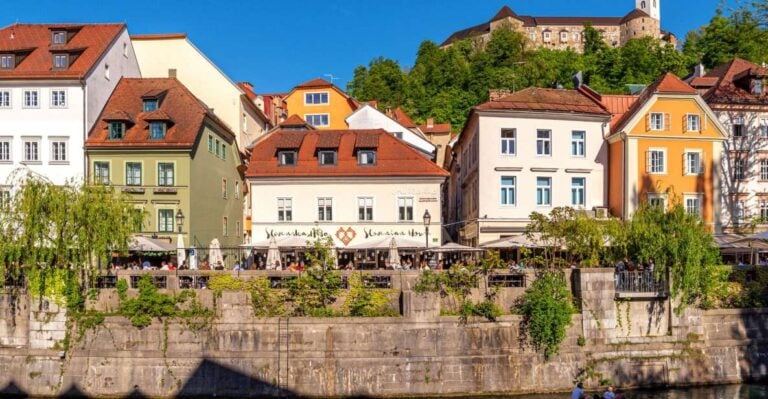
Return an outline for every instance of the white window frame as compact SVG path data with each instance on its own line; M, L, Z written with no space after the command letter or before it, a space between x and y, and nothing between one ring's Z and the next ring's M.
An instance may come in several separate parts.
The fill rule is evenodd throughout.
M49 94L50 96L50 108L57 109L66 109L68 106L67 89L51 89Z
M53 53L53 64L52 66L54 70L63 70L69 68L70 58L68 54L55 53L54 55ZM62 60L63 60L63 66L57 61Z
M157 231L164 233L174 233L175 215L175 209L163 208L159 208L157 211ZM165 224L161 223L161 212L166 213L170 210L170 217L166 219ZM170 224L170 229L167 228ZM169 224L168 219L170 222Z
M536 176L536 205L539 207L551 207L553 202L552 195L552 180L553 180L551 176ZM548 185L539 185L539 180L543 181L546 180ZM545 197L547 201L544 201Z
M575 158L586 158L586 131L575 130L571 132L571 156ZM573 136L578 133L582 134L582 137L579 139Z
M699 193L694 194L684 194L683 199L683 204L687 213L692 215L696 215L700 217L702 216L703 198L703 194ZM695 204L695 209L690 206L692 200ZM693 209L696 212L692 212Z
M684 150L684 174L687 176L698 176L703 174L705 169L704 163L703 154L702 150ZM696 171L691 168L692 164L689 159L689 154L696 154L698 157L698 165Z
M333 197L317 197L317 214L319 222L332 222L334 214L333 209Z
M357 197L358 211L358 221L365 222L369 222L374 220L375 214L375 206L374 197ZM363 218L360 217L361 214L360 211L363 210ZM368 217L368 210L370 210L370 217Z
M760 181L768 181L768 158L764 158L760 160Z
M649 148L647 152L648 154L648 158L647 173L653 175L663 175L667 174L668 167L667 162L667 148ZM654 165L653 155L657 152L661 153L663 158L662 161L662 171L654 171Z
M111 161L102 160L100 161L94 161L92 165L93 165L93 183L99 185L107 185L111 184ZM107 172L106 176L100 176L97 172L97 164L106 165L106 172ZM106 180L103 178L106 177Z
M552 147L552 129L537 129L536 134L536 155L539 157L551 157L553 148ZM540 137L540 133L547 133L547 137Z
M234 197L235 199L239 199L240 197L240 190L241 190L239 181L236 181L235 184L234 193Z
M502 128L500 131L500 151L501 155L508 156L516 156L516 146L517 128ZM505 137L506 133L511 133L511 137Z
M331 118L329 113L316 113L312 114L305 114L304 116L304 120L308 123L314 127L329 127L331 124ZM310 119L314 119L314 117L320 117L324 116L328 119L326 124L316 124L311 122Z
M13 137L9 136L0 137L0 163L13 163Z
M516 176L501 176L499 181L500 183L500 196L499 200L502 207L516 207L517 183ZM511 179L511 184L504 184L504 179ZM506 195L506 203L504 200Z
M686 132L702 132L702 120L701 115L697 114L686 114Z
M551 40L551 32L547 31L544 31L542 37L544 42L550 42Z
M761 199L759 202L759 206L760 216L761 221L764 225L768 220L768 199Z
M41 139L38 137L22 137L22 157L23 163L41 163ZM27 150L28 144L35 144L35 153L36 157L34 160L27 156L30 155Z
M52 34L52 44L59 44L57 45L66 44L67 42L67 35L66 31L54 31ZM60 37L63 38L63 41L59 41L56 39Z
M660 112L651 112L649 116L649 122L650 130L653 131L664 131L665 129L665 114ZM658 116L660 124L656 125L654 119L654 118Z
M143 162L137 161L126 161L124 166L125 180L125 186L142 186L143 182ZM138 184L133 183L135 176L129 176L129 164L134 165L139 165Z
M747 160L741 157L737 157L734 159L733 172L733 179L736 181L743 181L747 180Z
M586 177L571 177L571 206L576 207L586 207L587 198L586 195ZM581 181L582 184L580 186L576 185L576 181ZM577 198L577 197L580 198L580 204Z
M176 186L176 173L175 162L163 161L158 161L156 171L157 169L157 185L160 187L172 187ZM168 177L167 170L165 174L161 173L161 167L170 165L170 184L168 184Z
M11 109L13 105L12 96L12 92L9 88L8 90L0 90L0 109Z
M667 208L667 194L663 193L648 193L647 196L647 200L649 205L653 205L652 202L659 201L659 199L664 210L668 209Z
M16 58L14 54L10 54L4 53L0 55L0 70L10 70L15 68Z
M40 89L24 89L22 93L22 109L40 109ZM33 92L35 95L35 104L30 106L27 100L27 95L29 92L30 96ZM31 95L30 98L31 100Z
M282 151L278 151L278 165L282 167L287 166L296 166L298 159L297 160L298 155L298 151L292 150L280 150ZM284 161L286 161L286 157L285 156L289 154L292 154L293 158L293 163L288 163Z
M568 32L564 31L563 31L561 32L560 33L560 41L563 42L568 42Z
M69 139L65 137L49 137L49 164L69 164ZM62 154L60 151L62 143L64 148L63 154L63 158L57 160L57 154L60 158Z
M415 208L414 197L402 196L403 197L398 196L397 199L397 216L398 222L414 222L415 218ZM405 211L405 217L402 217L401 208ZM410 218L408 218L408 207L411 211L410 214Z
M326 106L330 104L330 91L312 91L310 92L304 92L304 106ZM313 97L318 95L320 102L307 102L308 97ZM322 102L322 96L325 95L325 102Z
M282 222L292 222L293 220L292 203L293 197L277 197L277 221Z
M377 161L377 151L375 150L359 150L357 155L358 161L358 165L363 166L371 166L376 165ZM367 157L372 160L372 162L363 162L363 154L370 154L372 155Z
M338 161L338 154L336 150L319 150L318 153L318 164L322 166L332 166L337 165ZM324 163L323 161L324 157L322 156L330 154L331 154L333 158L333 162L331 163Z

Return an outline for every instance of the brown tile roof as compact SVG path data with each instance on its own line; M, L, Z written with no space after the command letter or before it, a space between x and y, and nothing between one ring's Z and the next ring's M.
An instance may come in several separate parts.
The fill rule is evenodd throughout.
M602 115L609 115L608 111L597 101L577 90L536 88L527 88L504 97L496 101L492 101L481 104L474 108L478 110L519 110L582 113Z
M156 40L177 39L183 39L187 38L187 33L162 33L160 34L139 34L130 36L132 40Z
M516 13L508 6L504 5L497 13L489 22L493 22L498 20L507 18L509 17L516 18L518 17Z
M425 124L418 126L421 131L425 133L439 134L444 133L450 133L452 128L452 124L435 124L430 127Z
M317 78L300 84L295 87L297 88L318 88L333 87L334 85L326 80L321 78Z
M631 107L637 100L639 96L635 95L601 95L601 102L611 114L611 121L610 125L613 126Z
M690 85L696 88L704 87L708 88L716 85L721 78L715 77L703 76L705 77L696 77L691 80Z
M409 129L416 128L417 126L408 114L402 109L402 108L398 107L393 110L387 110L386 115L403 126Z
M318 148L326 149L333 148L338 148L341 141L341 134L338 132L327 132L319 136L316 146Z
M636 8L630 12L622 18L619 22L623 24L634 19L641 18L651 18L650 15L643 11L637 8Z
M228 139L234 141L234 134L221 122L184 86L174 78L123 78L118 84L108 101L98 121L92 129L86 142L86 149L103 148L175 148L192 149L202 131L201 127L206 119L217 124ZM162 112L173 121L167 128L165 138L159 140L149 139L149 121ZM128 115L133 122L127 123L124 137L120 139L108 139L108 122L110 115ZM143 112L143 94L153 90L162 90L166 92L159 104L158 110L148 113Z
M305 121L302 118L295 114L293 114L285 120L278 125L279 128L287 129L296 128L301 128L309 130L315 130L315 128Z
M245 94L249 100L254 101L256 100L257 96L257 95L252 89L250 85L250 84L243 82L238 82L237 85Z
M611 134L621 131L632 118L654 94L671 94L698 95L698 91L683 81L678 77L672 73L668 72L643 90L633 104L628 108L624 114L618 117L612 117L612 129Z
M282 134L278 135L275 144L275 148L280 149L299 149L305 137L304 131L286 131Z
M355 143L356 148L365 148L370 149L377 148L379 144L379 135L374 132L366 132L362 131L358 132Z
M249 178L276 177L378 177L401 176L423 176L446 177L448 173L405 143L383 130L367 130L283 131L275 131L254 145L246 174ZM305 136L298 151L298 160L296 166L279 166L277 158L278 145L284 134L301 134ZM319 165L317 157L318 142L329 133L339 136L337 164L333 166ZM358 165L356 150L358 139L362 134L366 140L377 140L376 165Z
M14 24L0 29L0 53L17 53L17 63L14 69L0 69L0 79L80 79L86 77L98 61L125 28L125 24ZM57 52L75 53L76 57L66 69L53 69L53 54ZM68 30L70 34L69 42L64 45L53 45L52 43L52 29Z
M715 104L738 104L761 105L768 105L768 96L764 93L768 90L768 86L763 88L763 94L754 94L748 87L748 77L753 76L758 77L765 76L766 70L756 64L740 58L735 58L729 62L718 66L714 68L702 78L696 78L690 83L700 89L707 89L703 97L708 103ZM711 84L713 80L717 82Z

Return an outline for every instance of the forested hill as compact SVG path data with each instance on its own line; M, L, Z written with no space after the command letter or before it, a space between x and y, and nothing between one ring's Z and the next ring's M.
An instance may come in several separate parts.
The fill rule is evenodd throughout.
M568 50L533 49L523 34L507 29L495 30L485 49L477 48L468 40L458 42L446 49L441 49L432 41L424 41L419 47L415 64L409 71L405 71L395 60L382 57L374 59L366 66L358 66L346 90L360 101L378 100L380 108L401 106L419 123L433 116L437 122L450 122L455 130L460 130L471 107L487 100L489 89L520 89L533 86L544 87L572 87L572 74L583 70L585 82L598 91L604 93L624 93L628 84L648 84L667 71L682 77L691 73L695 65L701 62L708 68L724 63L737 56L759 63L768 61L768 34L765 29L768 22L768 0L761 1L726 11L718 9L708 25L688 33L680 50L653 38L632 39L625 47L610 48L601 40L599 31L589 26L585 30L585 53L581 54Z

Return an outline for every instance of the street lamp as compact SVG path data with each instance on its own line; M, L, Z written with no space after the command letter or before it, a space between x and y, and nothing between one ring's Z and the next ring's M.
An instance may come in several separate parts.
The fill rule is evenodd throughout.
M184 220L185 217L182 212L180 208L176 213L175 217L178 228L178 232L181 233Z
M428 210L425 210L425 212L423 216L423 220L425 228L426 238L426 246L425 251L428 251L429 243L429 228L431 221L431 216Z

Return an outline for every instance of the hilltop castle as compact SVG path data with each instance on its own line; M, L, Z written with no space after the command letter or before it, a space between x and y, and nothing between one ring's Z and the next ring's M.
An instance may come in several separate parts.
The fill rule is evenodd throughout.
M478 41L478 45L484 45L490 38L493 31L502 26L509 26L525 35L535 46L561 50L569 48L582 53L584 44L584 24L589 23L598 30L602 32L605 43L612 47L624 46L629 39L644 37L655 37L676 45L676 40L673 34L661 30L660 0L636 0L636 7L623 17L543 17L523 16L516 14L510 7L505 6L492 18L487 22L454 33L442 43L441 47L445 48L457 41L470 38Z

